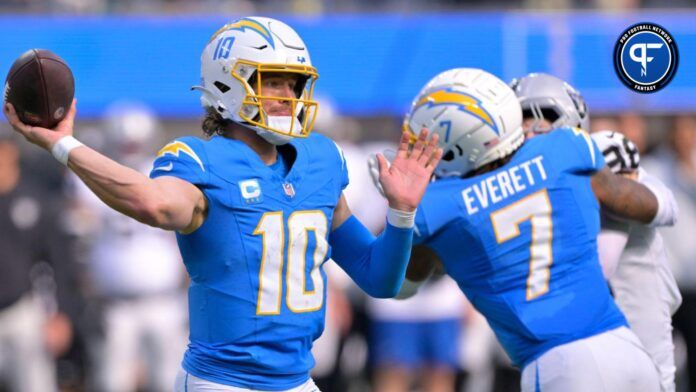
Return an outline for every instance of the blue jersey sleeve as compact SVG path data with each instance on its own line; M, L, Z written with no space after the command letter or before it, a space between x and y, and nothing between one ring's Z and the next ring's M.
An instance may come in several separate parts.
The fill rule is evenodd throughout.
M150 178L157 178L163 176L171 176L179 178L195 185L205 185L208 181L209 175L207 170L207 157L201 140L193 137L184 137L175 140L166 145L158 152L150 174Z
M429 186L417 210L416 214L413 244L424 244L433 235L449 223L455 214L448 208L442 206L452 206L452 201L443 199L451 197L451 193L442 187L436 182ZM438 180L442 182L448 180Z
M604 157L599 149L588 133L581 129L577 128L566 128L557 130L552 133L557 139L555 144L558 143L555 147L565 164L566 171L574 173L589 172L595 172L603 168L605 164Z

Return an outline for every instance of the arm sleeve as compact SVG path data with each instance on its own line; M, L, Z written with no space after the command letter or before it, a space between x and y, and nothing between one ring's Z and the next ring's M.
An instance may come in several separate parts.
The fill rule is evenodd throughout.
M602 229L597 237L597 243L599 258L605 280L611 279L617 268L622 254L628 241L630 227L628 223L616 221L604 215L602 217Z
M329 239L332 249L332 259L357 283L360 288L372 297L383 298L391 298L397 295L403 283L411 252L413 232L413 228L398 228L387 223L384 231L377 237L373 236L366 227L359 222L355 217L351 216L339 227L331 232Z
M671 190L656 177L650 175L640 167L639 172L639 182L646 186L655 196L658 202L658 210L653 220L649 225L650 227L671 226L676 225L677 217L679 212L677 203Z

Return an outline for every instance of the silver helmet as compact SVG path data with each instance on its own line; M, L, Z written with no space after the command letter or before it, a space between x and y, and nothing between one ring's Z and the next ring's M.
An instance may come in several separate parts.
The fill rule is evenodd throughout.
M523 112L523 119L534 118L534 122L528 131L536 133L544 133L557 128L566 127L574 127L589 130L589 115L587 105L579 92L568 83L554 76L543 73L532 73L512 81L511 86L519 99ZM541 120L545 120L551 123L551 128L541 127Z

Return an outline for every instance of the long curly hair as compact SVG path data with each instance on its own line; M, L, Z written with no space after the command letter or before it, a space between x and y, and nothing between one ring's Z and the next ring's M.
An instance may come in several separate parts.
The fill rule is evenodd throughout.
M211 137L215 135L224 135L226 129L228 125L232 123L232 121L223 118L214 108L210 107L205 108L206 113L202 121L202 131L207 137Z

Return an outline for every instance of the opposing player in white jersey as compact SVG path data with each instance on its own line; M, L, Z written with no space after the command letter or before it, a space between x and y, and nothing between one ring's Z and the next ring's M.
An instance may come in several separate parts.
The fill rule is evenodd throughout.
M677 214L677 207L672 194L658 179L649 175L639 167L639 154L637 148L620 133L611 131L600 131L591 136L604 156L607 165L613 172L636 180L649 188L658 200L658 213L650 225L625 222L604 213L602 217L602 229L598 237L598 249L605 277L609 280L617 303L658 368L662 391L675 391L674 376L675 372L671 317L680 305L681 299L675 280L667 265L667 258L662 239L655 226L674 225ZM527 138L561 127L588 127L589 121L587 106L579 93L570 85L558 78L544 74L531 74L512 83L522 105Z
M604 215L602 221L602 230L598 238L600 257L605 275L609 279L617 303L624 313L631 327L639 337L658 368L662 391L675 391L675 376L674 345L672 339L672 317L681 303L681 297L674 277L667 264L667 255L662 237L654 226L633 224ZM614 172L636 180L647 186L656 196L664 208L672 211L670 216L675 217L677 209L672 193L656 178L647 174L639 165L639 158L637 150L633 144L621 134L613 131L601 131L591 135L605 157L607 164Z

